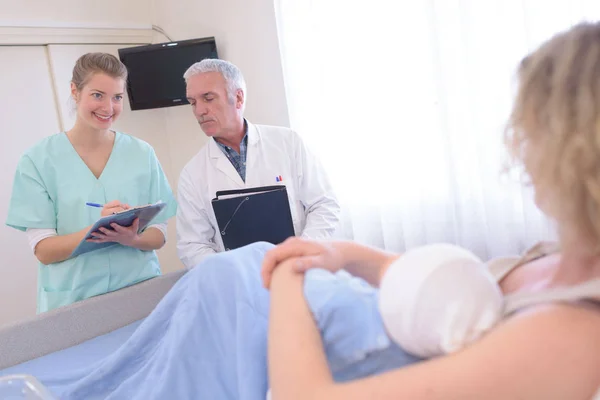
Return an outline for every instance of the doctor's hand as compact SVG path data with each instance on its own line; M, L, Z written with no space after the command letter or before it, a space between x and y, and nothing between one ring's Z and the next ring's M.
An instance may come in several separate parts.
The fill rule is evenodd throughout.
M122 203L116 199L105 204L101 211L101 215L102 217L114 214L123 211L127 210L131 207L126 203Z
M139 219L136 218L133 222L131 226L127 227L122 226L115 223L110 224L113 229L99 228L99 232L94 232L91 234L95 239L88 239L87 242L100 243L107 243L111 242L118 243L125 246L133 247L139 239L138 228L139 230Z
M312 268L318 268L336 272L344 267L344 261L342 253L336 247L333 242L323 242L304 239L297 237L291 237L271 250L267 252L263 260L261 274L264 287L269 289L273 272L280 264L289 259L294 258L293 269L297 272L303 272Z

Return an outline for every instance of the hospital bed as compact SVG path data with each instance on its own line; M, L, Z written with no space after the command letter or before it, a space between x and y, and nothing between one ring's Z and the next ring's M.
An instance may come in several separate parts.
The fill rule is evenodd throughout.
M55 367L64 370L81 368L101 359L117 349L133 333L135 329L154 308L177 281L187 271L181 270L157 277L120 290L92 298L47 312L28 319L0 327L0 376L11 374L29 374L35 376L44 375Z

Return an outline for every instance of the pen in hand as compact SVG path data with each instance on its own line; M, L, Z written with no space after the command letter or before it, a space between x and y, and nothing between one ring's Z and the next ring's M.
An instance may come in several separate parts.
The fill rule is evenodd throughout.
M118 213L124 211L128 210L131 208L128 204L119 202L118 200L114 200L105 204L101 204L92 202L86 202L85 205L98 208L102 208L101 215L105 216Z

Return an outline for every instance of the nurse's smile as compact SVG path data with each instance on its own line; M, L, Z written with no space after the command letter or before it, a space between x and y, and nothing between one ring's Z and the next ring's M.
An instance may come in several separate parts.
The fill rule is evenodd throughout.
M100 121L105 122L110 122L112 119L112 115L104 115L93 112L92 114Z

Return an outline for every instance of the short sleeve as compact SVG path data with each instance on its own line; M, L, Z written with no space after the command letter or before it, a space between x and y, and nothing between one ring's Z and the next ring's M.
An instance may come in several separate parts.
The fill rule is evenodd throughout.
M177 209L177 203L167 178L153 149L150 152L151 179L149 204L150 202L152 204L161 201L167 205L163 211L153 220L153 224L158 224L167 222L171 217L175 216Z
M9 226L19 230L24 231L28 228L39 228L56 229L57 221L55 207L37 167L29 156L25 155L20 160L15 174L12 191L6 223Z

